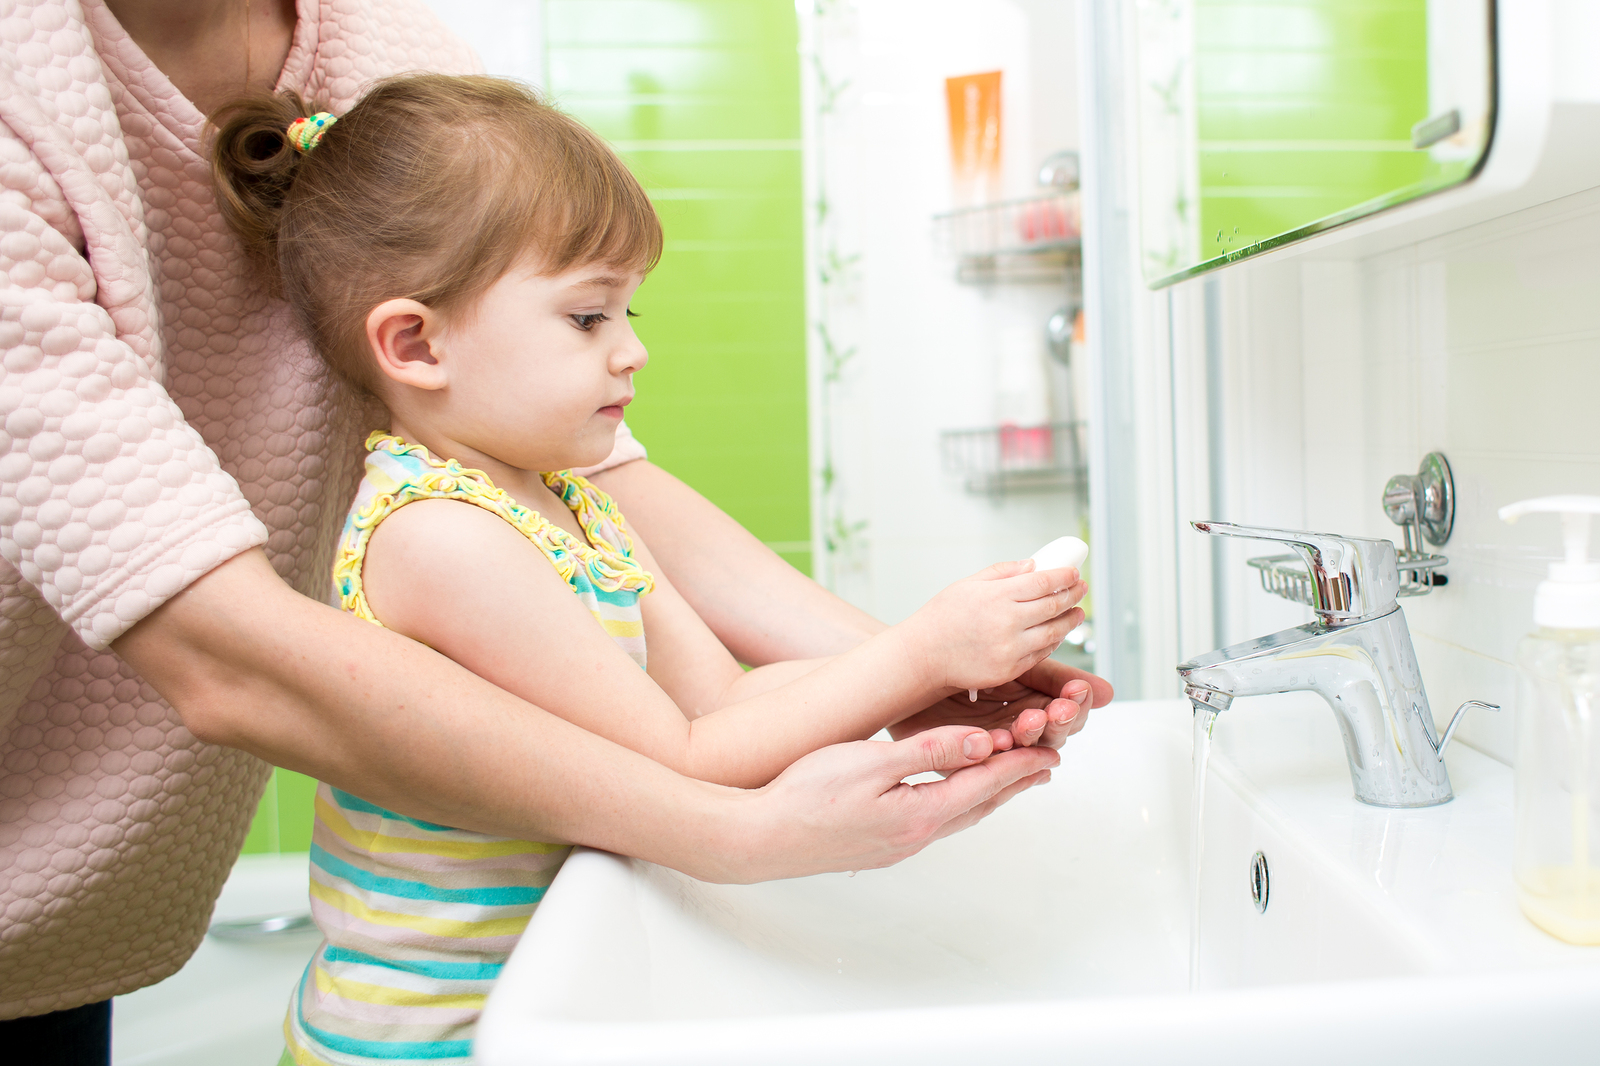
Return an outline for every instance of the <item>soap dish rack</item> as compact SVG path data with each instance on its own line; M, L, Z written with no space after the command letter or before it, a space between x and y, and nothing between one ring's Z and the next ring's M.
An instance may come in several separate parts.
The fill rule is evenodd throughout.
M1435 451L1424 458L1416 475L1398 475L1387 481L1382 502L1386 515L1404 530L1404 545L1396 549L1400 597L1422 596L1447 583L1447 577L1439 571L1449 562L1446 556L1428 552L1425 545L1443 546L1453 530L1454 505L1453 476L1444 454ZM1264 591L1305 606L1314 606L1312 585L1307 568L1300 556L1291 554L1258 557L1247 560L1247 565L1259 571Z
M1310 576L1302 559L1296 554L1256 557L1247 560L1247 565L1259 571L1263 589L1269 593L1308 607L1314 606ZM1436 572L1448 563L1447 556L1412 552L1398 548L1397 559L1400 583L1397 595L1404 597L1424 595L1436 587L1447 583L1446 575Z

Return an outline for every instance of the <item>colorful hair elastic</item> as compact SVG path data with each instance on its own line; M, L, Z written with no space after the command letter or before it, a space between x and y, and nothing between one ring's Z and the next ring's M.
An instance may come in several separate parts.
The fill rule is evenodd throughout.
M336 116L327 112L318 112L310 116L298 118L289 125L287 131L287 139L294 148L303 154L308 152L318 144L328 128L338 120Z

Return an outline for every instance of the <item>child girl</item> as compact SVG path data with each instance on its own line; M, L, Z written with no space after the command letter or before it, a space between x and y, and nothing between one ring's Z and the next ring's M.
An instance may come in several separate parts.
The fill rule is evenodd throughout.
M381 82L343 117L320 114L293 96L242 99L219 113L213 160L223 214L287 296L334 378L354 395L381 403L365 471L339 547L333 577L344 610L423 642L515 694L688 775L725 785L760 788L798 757L827 744L863 738L953 693L1005 683L1037 664L1079 620L1084 587L1073 569L1029 573L1030 564L1002 564L952 586L905 622L837 658L742 669L666 579L607 495L571 471L607 457L647 356L629 324L629 300L663 247L659 222L637 182L598 137L516 85L487 78L415 76ZM285 1028L290 1057L299 1064L466 1063L481 1002L570 846L493 837L410 819L323 784L318 789L312 858L312 910L325 938L295 993Z

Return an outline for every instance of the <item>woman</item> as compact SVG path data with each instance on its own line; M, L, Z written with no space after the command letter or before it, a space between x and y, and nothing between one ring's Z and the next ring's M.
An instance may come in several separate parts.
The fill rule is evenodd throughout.
M1111 691L1051 663L1009 707L939 705L904 726L945 728L893 745L843 745L803 759L766 789L746 793L693 782L545 714L418 645L325 607L333 528L355 484L351 427L323 402L305 345L282 303L268 296L215 213L201 155L205 111L243 88L295 88L342 111L370 79L410 69L468 72L476 62L415 0L210 0L14 0L0 19L0 336L5 350L0 415L0 1016L83 1036L105 1062L109 997L163 979L192 954L246 829L268 767L254 756L302 771L414 817L505 835L582 842L659 862L707 879L741 881L888 864L981 817L1054 763L1052 751ZM698 495L648 463L625 432L597 478L657 549L658 561L736 656L749 663L836 653L876 631L878 624L806 581ZM938 785L897 789L901 777L924 769L960 770ZM719 551L691 550L673 531L714 529ZM992 759L991 724L1022 745Z

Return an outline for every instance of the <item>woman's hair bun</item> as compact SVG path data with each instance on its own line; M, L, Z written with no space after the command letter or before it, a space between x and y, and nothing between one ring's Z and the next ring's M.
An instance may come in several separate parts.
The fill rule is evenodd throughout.
M217 109L210 117L215 132L209 153L221 216L259 266L277 280L277 241L284 204L304 155L291 144L287 130L295 120L323 109L310 104L294 91L275 94L258 93L238 98Z

